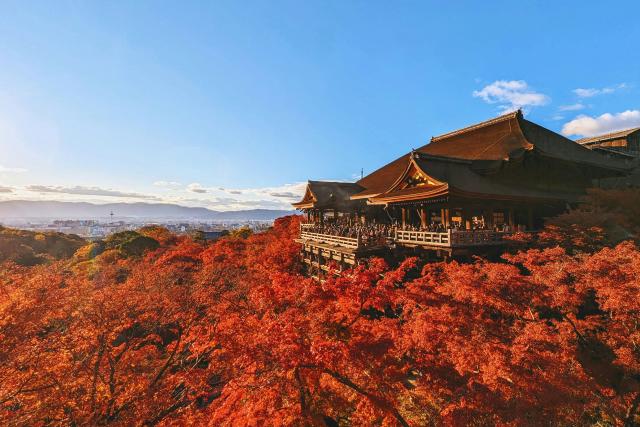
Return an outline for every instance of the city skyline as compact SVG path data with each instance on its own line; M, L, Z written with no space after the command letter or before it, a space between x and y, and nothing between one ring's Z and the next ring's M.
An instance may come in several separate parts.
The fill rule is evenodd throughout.
M385 159L396 157L428 142L431 137L519 108L532 120L573 139L640 125L640 57L628 53L630 43L640 35L634 18L640 7L634 2L614 2L605 10L574 1L550 6L539 2L513 7L513 3L476 4L406 3L394 9L380 2L277 3L255 2L252 6L230 3L178 5L158 2L98 4L4 2L0 7L0 145L0 200L49 200L98 202L163 202L221 210L264 208L285 209L303 193L307 177L348 181L381 167Z

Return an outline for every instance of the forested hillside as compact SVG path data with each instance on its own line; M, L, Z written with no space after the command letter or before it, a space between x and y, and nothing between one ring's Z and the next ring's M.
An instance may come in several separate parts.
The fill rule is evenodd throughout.
M78 249L87 243L86 241L78 236L52 232L35 232L8 228L0 226L0 262L9 260L21 265L33 265L47 262L52 259L60 259L70 257Z
M379 259L319 284L303 276L294 237L298 231L299 217L280 218L268 233L230 236L210 245L174 236L157 226L84 246L73 255L30 266L5 260L0 273L0 423L7 425L248 425L387 426L466 425L635 425L640 419L640 252L633 239L638 228L638 191L629 190L618 193L594 193L583 209L552 220L548 229L534 240L520 235L500 261L426 263L413 257L392 269Z

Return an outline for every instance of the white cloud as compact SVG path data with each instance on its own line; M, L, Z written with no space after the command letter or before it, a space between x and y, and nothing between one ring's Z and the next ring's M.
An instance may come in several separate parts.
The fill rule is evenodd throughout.
M557 109L560 111L577 111L586 108L585 104L579 103L574 103L576 104L566 105L561 106Z
M154 181L153 185L158 187L172 189L177 189L181 187L181 185L179 182L171 181L165 181L161 180L159 181Z
M186 192L193 193L189 198L176 195L163 198L172 203L185 203L196 206L205 206L217 210L234 210L252 208L279 209L292 210L291 203L302 197L306 187L306 183L302 182L274 187L250 188L240 188L232 189L219 186L208 186L195 182L187 185Z
M606 113L596 117L582 115L566 123L562 129L562 133L567 136L574 135L586 137L594 136L640 126L640 110L629 110L616 114Z
M207 192L209 191L205 188L199 183L194 182L194 183L189 184L187 187L187 191L189 192L202 194Z
M106 189L95 187L76 186L72 187L55 186L39 185L29 185L24 188L29 192L50 193L56 193L73 195L92 196L117 197L126 198L132 198L152 200L159 200L159 198L155 196L136 193L124 192L110 189Z
M167 192L158 187L156 193L143 194L98 187L79 186L29 185L22 187L0 186L0 199L7 200L51 200L99 203L110 202L119 202L130 203L136 199L145 202L157 202L175 204L194 207L205 207L215 210L223 211L253 209L270 209L293 210L291 203L301 198L306 187L306 182L301 182L270 187L223 189L219 185L209 186L194 182L175 191Z
M616 85L602 88L578 88L573 90L574 94L581 98L588 98L600 95L611 94L618 90L623 89L627 87L626 83L621 83Z
M474 91L473 96L481 99L490 104L497 104L502 112L507 112L514 111L521 108L546 105L550 102L550 98L546 95L532 90L524 80L510 80L512 81L499 80L488 85L478 91Z
M273 192L269 193L270 196L279 198L296 199L300 197L299 195L291 192Z
M28 170L24 168L8 167L7 167L0 165L0 173L24 173L28 171Z

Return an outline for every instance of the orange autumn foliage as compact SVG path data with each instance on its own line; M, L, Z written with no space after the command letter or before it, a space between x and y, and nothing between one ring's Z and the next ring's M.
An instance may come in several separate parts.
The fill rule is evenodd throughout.
M296 242L299 218L289 217L278 220L268 232L222 239L208 246L185 237L168 236L159 228L145 232L162 243L139 256L98 256L88 268L74 268L83 258L71 258L31 267L5 263L0 273L0 423L11 425L152 425L271 426L334 425L411 426L438 425L631 425L638 420L640 399L640 251L631 241L589 252L571 253L557 245L523 250L493 262L481 259L468 263L428 263L411 257L393 268L378 259L319 284L303 276Z

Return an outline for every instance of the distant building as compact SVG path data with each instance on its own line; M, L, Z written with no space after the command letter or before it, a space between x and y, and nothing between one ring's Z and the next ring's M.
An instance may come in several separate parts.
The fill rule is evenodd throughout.
M585 147L606 154L617 156L632 158L640 158L640 127L620 131L592 137L579 139L576 142Z
M640 127L624 130L592 137L579 139L576 142L583 146L592 150L606 155L611 157L637 161L636 164L640 163ZM640 187L640 167L637 166L631 174L625 176L605 179L601 180L599 184L604 188L615 188Z

